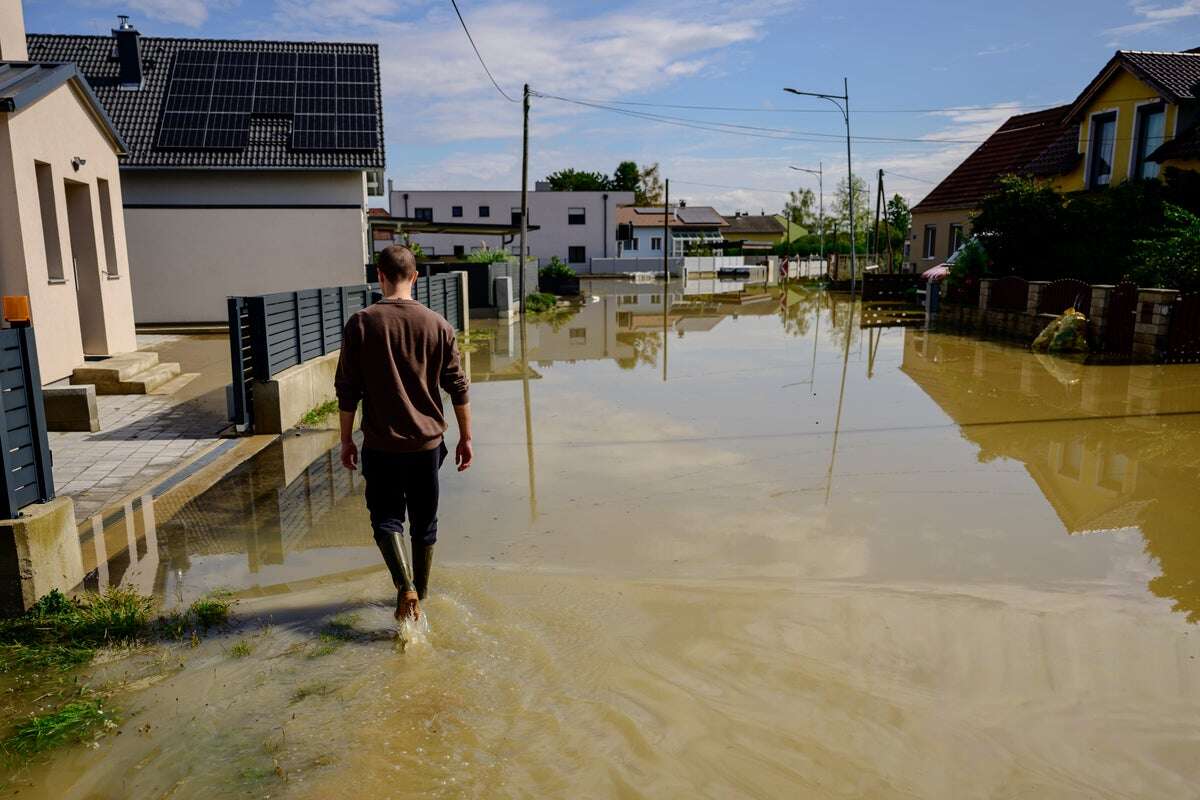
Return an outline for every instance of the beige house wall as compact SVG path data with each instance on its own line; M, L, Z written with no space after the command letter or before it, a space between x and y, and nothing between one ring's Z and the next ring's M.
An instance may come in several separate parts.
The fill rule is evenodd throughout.
M126 208L124 214L133 273L133 303L138 322L219 322L227 319L226 298L232 295L246 295L359 283L366 279L362 210L358 208L322 209L257 208Z
M28 57L21 0L0 0L0 61L27 61Z
M964 238L971 234L971 217L977 210L971 208L924 212L917 210L913 212L908 241L910 250L905 262L918 273L942 263L951 255L950 246L951 225L956 224L962 225ZM926 228L929 224L935 226L936 232L934 255L928 259L924 257Z
M114 143L77 90L68 82L19 112L0 115L0 218L0 294L29 296L37 336L41 376L46 383L65 377L83 362L84 354L107 355L136 349L124 222L121 212L121 180ZM64 277L52 280L48 268L35 162L50 166ZM76 242L83 235L84 250L96 254L82 275L73 268L76 253L72 251L67 182L78 188L75 206L90 211L76 220ZM112 248L106 246L98 184L100 179L107 181L111 202ZM77 169L71 162L76 158L82 159ZM81 331L81 308L85 322Z

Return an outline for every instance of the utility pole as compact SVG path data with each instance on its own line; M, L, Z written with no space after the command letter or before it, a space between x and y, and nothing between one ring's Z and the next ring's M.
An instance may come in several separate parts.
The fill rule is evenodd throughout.
M530 87L526 82L523 93L523 141L521 195L520 243L519 264L520 273L518 281L519 289L518 309L524 320L524 308L526 296L526 273L528 218L528 177L529 143Z
M848 182L848 189L850 213L851 265L851 291L853 294L854 282L857 277L857 267L855 218L855 203L851 149L850 114L850 109L848 93L848 79L844 77L844 92L843 99L845 103L844 114L847 136L846 140L847 148Z
M669 206L669 179L664 180L664 197L663 238L662 246L663 248L663 275L665 283L669 283L668 241L670 241L669 224L670 217Z
M875 207L874 222L871 239L876 256L879 256L879 232L880 220L883 192L883 170L879 168L878 173L877 189L875 203ZM890 272L890 262L887 271Z

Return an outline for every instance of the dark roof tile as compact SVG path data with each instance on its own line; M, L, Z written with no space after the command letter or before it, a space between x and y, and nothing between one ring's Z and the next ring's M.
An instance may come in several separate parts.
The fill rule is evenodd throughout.
M1062 123L1069 106L1062 106L1011 117L912 209L917 212L964 208L977 208L984 197L994 189L998 178L1006 174L1019 173L1040 175L1053 174L1065 159L1065 151L1073 146L1070 128Z
M760 234L783 235L786 227L775 217L770 215L739 215L725 218L729 225L721 232L726 235L745 234Z
M110 36L28 34L27 43L31 59L39 61L72 62L80 68L128 146L128 154L121 159L122 166L137 167L259 169L381 169L385 166L382 114L377 119L377 146L371 151L297 151L289 148L289 122L277 119L252 119L249 146L241 150L165 150L155 148L159 119L173 59L180 50L260 50L301 53L348 53L370 56L376 87L376 108L382 109L377 44L314 42L291 42L140 37L144 81L141 89L131 90L117 88L118 62L112 56L114 41Z

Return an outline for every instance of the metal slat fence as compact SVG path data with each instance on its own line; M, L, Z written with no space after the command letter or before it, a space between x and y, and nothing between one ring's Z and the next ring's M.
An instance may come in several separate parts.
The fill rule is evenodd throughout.
M379 292L377 284L359 284L243 297L228 297L232 382L229 413L237 428L243 431L252 427L252 386L254 380L266 381L286 369L340 349L344 327L351 315L376 301ZM458 274L424 275L417 282L414 298L443 316L459 331L465 326L460 299L460 279Z
M7 519L15 518L23 507L36 503L47 502L55 497L52 473L52 458L48 443L44 406L34 333L31 326L0 329L0 392L3 420L0 424L0 464L4 477L4 491L0 493L0 517Z

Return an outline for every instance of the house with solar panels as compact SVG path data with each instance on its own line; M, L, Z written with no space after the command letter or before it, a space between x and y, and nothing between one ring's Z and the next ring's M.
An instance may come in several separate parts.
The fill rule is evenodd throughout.
M117 160L127 146L85 78L73 64L28 60L20 4L0 4L0 295L27 299L14 303L17 313L5 312L11 322L32 322L37 338L37 367L42 384L65 378L89 356L109 356L137 349L121 203L121 174ZM12 351L3 354L4 388L11 388Z
M255 41L148 37L123 18L110 36L31 34L26 37L31 60L75 63L127 145L120 162L124 217L135 314L138 323L205 323L226 319L226 296L362 283L370 251L366 223L369 186L381 184L384 156L378 47L374 44Z

